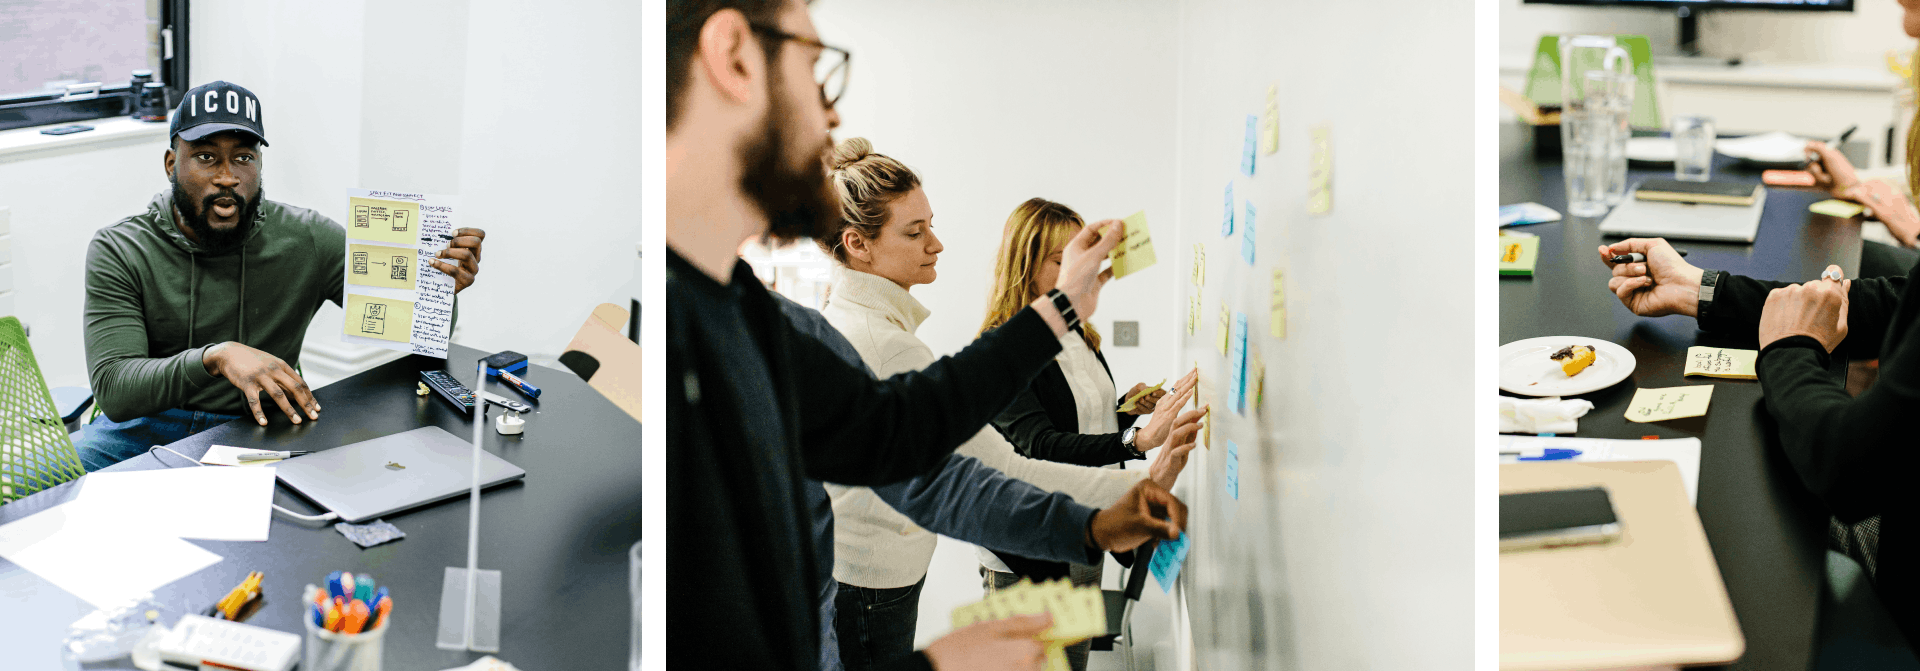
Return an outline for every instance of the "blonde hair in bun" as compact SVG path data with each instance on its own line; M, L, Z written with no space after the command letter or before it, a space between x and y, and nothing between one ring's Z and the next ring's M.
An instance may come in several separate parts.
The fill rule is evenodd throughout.
M816 240L824 250L842 264L847 262L846 252L840 243L849 227L868 240L877 238L888 217L890 203L921 185L920 179L914 171L893 158L874 152L869 139L854 137L838 143L831 154L829 167L832 187L838 199L841 225L834 235Z

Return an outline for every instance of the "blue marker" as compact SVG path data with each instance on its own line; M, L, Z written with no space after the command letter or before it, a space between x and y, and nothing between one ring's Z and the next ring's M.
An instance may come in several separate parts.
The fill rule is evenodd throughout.
M373 597L375 582L371 575L364 574L360 574L356 576L356 583L352 598L364 602L369 600Z
M1570 460L1582 454L1581 450L1574 449L1554 448L1545 448L1539 456L1519 456L1518 461L1541 461Z
M512 373L503 370L499 372L499 377L510 384L520 392L531 398L537 399L541 395L541 390L525 381Z
M345 596L346 592L342 583L344 575L343 571L335 571L330 573L327 579L327 586L329 597L341 597Z
M388 598L389 592L387 586L380 586L373 594L370 600L365 600L370 611L377 611L380 604Z

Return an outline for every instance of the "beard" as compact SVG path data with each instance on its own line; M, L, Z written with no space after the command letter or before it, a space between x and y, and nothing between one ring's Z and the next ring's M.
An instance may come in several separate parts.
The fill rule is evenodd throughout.
M197 236L199 245L210 254L223 254L238 248L243 245L254 224L261 203L264 199L264 187L262 182L253 199L245 199L232 189L224 189L195 203L178 182L175 176L171 180L174 205L184 222ZM213 202L222 197L232 199L236 204L240 220L231 230L214 229L209 223L207 213L214 207Z
M769 103L764 131L740 146L739 157L744 168L740 188L768 219L767 235L777 246L799 241L829 238L839 231L838 201L829 186L825 162L830 143L824 134L819 145L802 149L804 156L796 156L789 137L796 126L792 109L781 95L783 78L777 68L771 68L768 83Z

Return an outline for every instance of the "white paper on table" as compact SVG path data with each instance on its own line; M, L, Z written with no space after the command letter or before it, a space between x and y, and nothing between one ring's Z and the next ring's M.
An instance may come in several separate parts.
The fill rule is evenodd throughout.
M1702 444L1697 438L1646 440L1595 439L1526 436L1501 436L1500 452L1535 452L1548 448L1575 449L1583 451L1573 461L1631 461L1666 460L1675 462L1679 467L1690 501L1696 504ZM1511 463L1512 457L1507 457L1504 462Z
M118 528L137 528L180 538L233 541L267 541L275 476L274 468L183 467L129 472L103 472L90 474L81 481L79 494L69 505L86 514L99 516L101 524Z
M276 452L271 450L218 445L212 445L199 460L201 464L214 465L250 467L264 466L276 463L283 459L271 459L242 462L238 460L239 455Z
M452 277L430 265L439 251L448 247L452 232L458 229L457 197L404 192L348 188L349 219L346 225L346 271L343 283L346 310L341 333L342 341L446 359L451 329L455 283ZM354 246L382 246L389 254L412 259L414 282L408 289L355 284L356 263L372 263L373 259L357 260L353 253ZM416 214L408 221L392 220L413 230L404 243L391 237L392 228L382 231L382 222L362 222L361 213L351 205L354 198L394 201ZM411 314L405 318L372 313L354 314L357 296L363 304L367 297L410 304ZM355 327L365 320L381 320L381 331L388 338L359 335ZM381 271L370 267L359 270L362 277L370 270L376 275Z
M151 592L220 561L220 556L180 539L145 530L116 524L91 511L82 511L69 502L0 527L0 556L98 608L113 606L144 593ZM144 518L146 510L119 511L122 517Z

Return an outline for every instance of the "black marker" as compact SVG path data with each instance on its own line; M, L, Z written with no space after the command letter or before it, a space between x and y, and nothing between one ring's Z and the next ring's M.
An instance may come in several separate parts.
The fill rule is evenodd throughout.
M1611 258L1612 263L1618 264L1631 263L1640 263L1646 261L1646 257L1640 253L1631 253L1623 255L1616 255ZM1676 250L1679 255L1684 258L1690 253L1686 250Z

